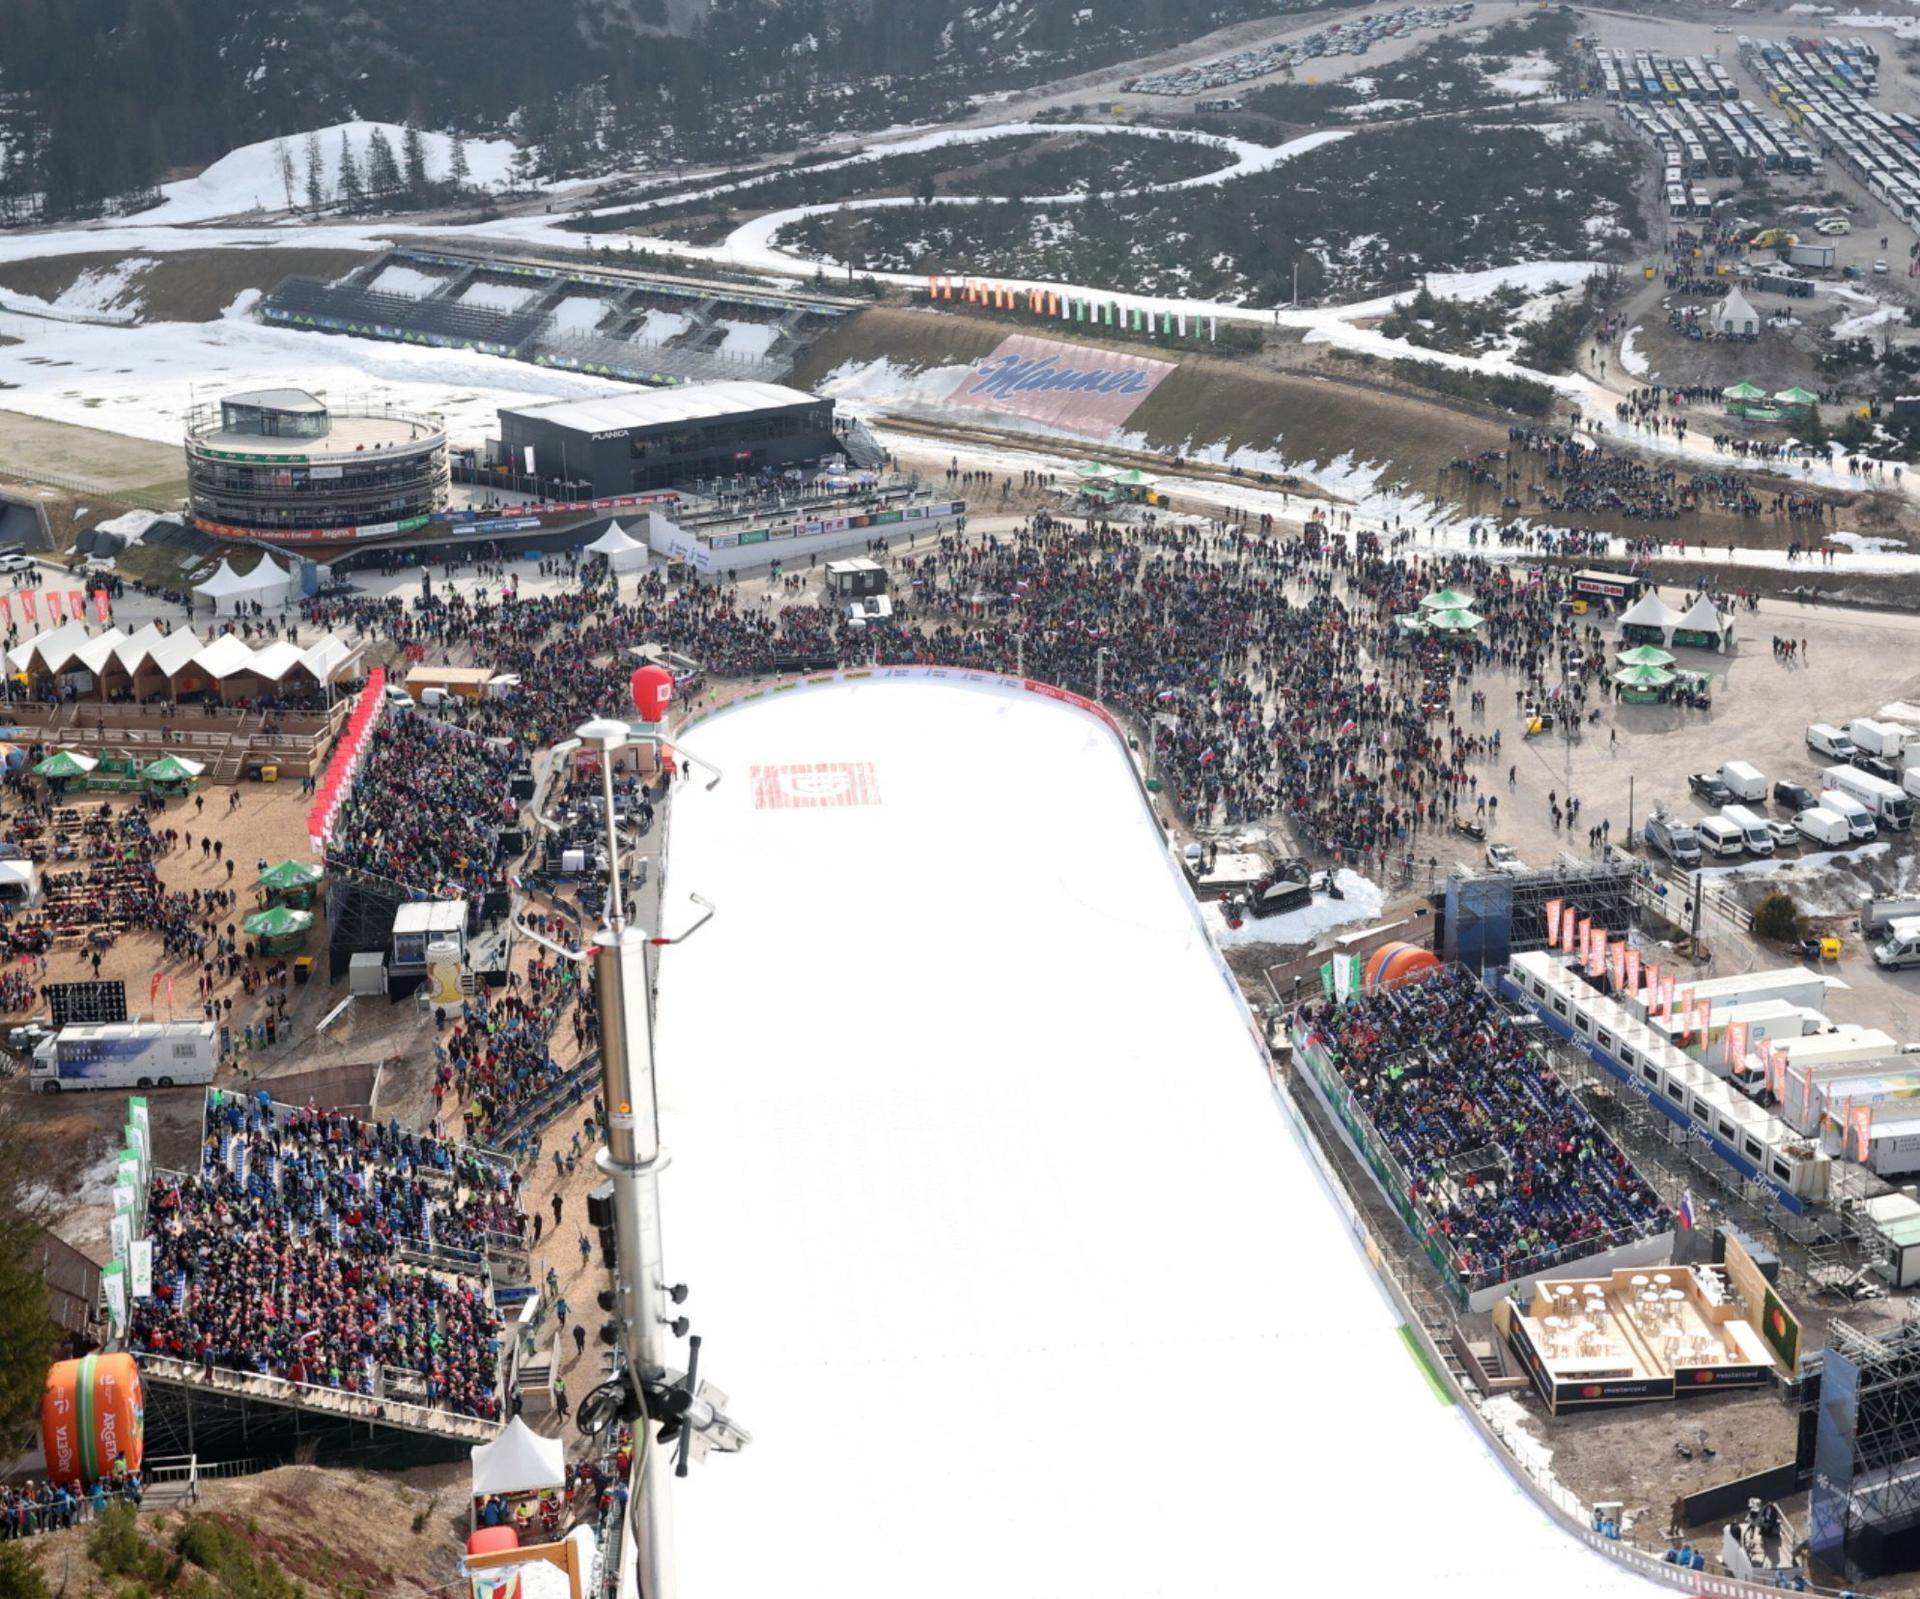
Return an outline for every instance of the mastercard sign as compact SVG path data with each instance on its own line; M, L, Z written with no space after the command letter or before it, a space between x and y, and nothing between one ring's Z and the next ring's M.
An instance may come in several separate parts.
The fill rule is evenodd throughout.
M144 1402L138 1366L130 1354L105 1354L58 1362L49 1371L42 1402L42 1439L49 1476L56 1482L91 1482L112 1474L116 1460L124 1459L127 1470L139 1470L144 1456Z

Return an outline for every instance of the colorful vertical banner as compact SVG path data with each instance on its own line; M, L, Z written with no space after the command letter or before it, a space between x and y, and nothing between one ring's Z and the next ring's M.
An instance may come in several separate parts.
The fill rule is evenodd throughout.
M85 611L85 594L81 591L76 590L67 592L69 612L72 618L77 621L83 619Z
M1575 946L1577 914L1575 908L1569 906L1562 909L1561 948L1562 953L1571 953Z
M1608 959L1609 937L1603 929L1594 928L1591 933L1586 970L1589 978L1598 979L1606 975Z
M1626 974L1628 951L1624 939L1612 942L1609 952L1610 965L1609 976L1616 995L1626 992L1628 987Z
M1724 1057L1730 1071L1744 1062L1749 1046L1749 1024L1743 1021L1736 1021L1729 1024L1726 1031Z
M1559 917L1563 902L1558 899L1551 899L1545 902L1544 911L1545 940L1550 949L1558 940Z
M108 593L103 587L95 590L93 595L97 618L100 623L105 624L110 620L110 603Z
M61 596L60 591L50 589L45 592L44 597L50 621L57 624L62 620Z
M37 622L36 598L33 590L29 588L18 591L24 617L29 623Z
M1847 1154L1855 1161L1864 1164L1868 1162L1871 1151L1872 1106L1868 1104L1856 1106L1849 1100L1847 1106Z
M1623 952L1623 962L1625 971L1624 988L1628 995L1637 997L1640 993L1642 961L1639 950L1632 948L1625 948Z

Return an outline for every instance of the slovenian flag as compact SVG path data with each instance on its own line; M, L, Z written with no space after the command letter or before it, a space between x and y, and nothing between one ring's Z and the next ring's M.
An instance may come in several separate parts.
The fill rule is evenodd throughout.
M1679 1230L1692 1231L1695 1227L1695 1215L1691 1189L1683 1190L1677 1211L1676 1220Z

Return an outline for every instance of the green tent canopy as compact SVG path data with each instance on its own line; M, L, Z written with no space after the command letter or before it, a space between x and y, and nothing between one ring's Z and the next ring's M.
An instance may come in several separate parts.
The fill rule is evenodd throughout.
M1658 688L1674 681L1674 673L1658 666L1642 665L1629 667L1613 674L1615 681L1629 688Z
M259 886L273 892L281 892L306 888L318 882L323 875L323 868L315 864L301 862L289 859L282 862L260 875L257 881Z
M1818 402L1818 394L1797 386L1777 392L1772 398L1778 403L1797 406L1812 406Z
M57 779L68 779L83 776L93 771L98 764L96 759L69 751L61 750L44 759L35 766L34 775L44 778Z
M1616 657L1623 665L1629 667L1667 667L1676 659L1672 654L1655 646L1643 644L1621 652Z
M1766 399L1768 395L1764 389L1754 384L1744 382L1722 389L1723 401L1749 401Z
M143 781L170 783L189 782L203 774L206 768L203 764L169 753L155 760L142 769L139 775Z
M1471 606L1474 598L1471 594L1449 588L1428 594L1421 602L1422 607L1429 610L1463 610Z
M1136 468L1121 472L1113 479L1116 483L1128 487L1146 488L1157 486L1159 481L1157 477Z
M242 925L245 932L256 937L277 938L305 932L311 928L314 918L311 912L276 906L270 909L252 914L245 918Z
M1086 462L1074 467L1075 474L1083 480L1096 480L1113 478L1119 476L1117 469L1098 462Z
M1430 626L1441 631L1454 632L1470 631L1480 625L1484 619L1472 611L1461 608L1432 610L1428 613L1427 621Z

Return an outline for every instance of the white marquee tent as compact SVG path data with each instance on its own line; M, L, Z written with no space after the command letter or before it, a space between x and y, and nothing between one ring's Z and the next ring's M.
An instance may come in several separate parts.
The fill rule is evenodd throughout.
M561 1439L543 1437L532 1430L521 1417L515 1416L495 1441L471 1448L473 1497L534 1492L565 1487L566 1480L565 1444Z
M1662 644L1670 644L1674 629L1682 623L1681 614L1671 609L1650 590L1618 618L1623 637L1629 637L1628 629L1658 630L1662 635Z
M183 674L220 684L237 678L253 680L245 692L257 692L260 685L285 683L297 671L320 685L352 673L362 649L330 633L303 647L280 639L256 649L231 632L204 640L184 626L164 634L151 622L129 636L116 627L93 635L83 623L67 623L24 640L5 653L12 671L60 679L81 671L91 673L96 685L104 683L108 693L130 689L140 697L172 691Z
M605 556L612 572L618 574L645 568L648 558L647 546L629 536L616 521L610 521L608 528L599 538L585 546L585 554Z
M214 574L204 582L194 587L194 594L211 606L216 615L232 615L243 605L255 603L276 608L286 603L291 596L289 572L264 555L257 565L245 575L235 572L228 560L223 558Z
M1724 652L1733 642L1735 630L1731 616L1720 611L1704 591L1674 626L1672 635L1679 644L1710 648ZM1699 643L1701 639L1711 640L1711 643Z

